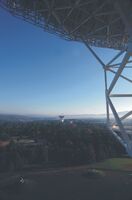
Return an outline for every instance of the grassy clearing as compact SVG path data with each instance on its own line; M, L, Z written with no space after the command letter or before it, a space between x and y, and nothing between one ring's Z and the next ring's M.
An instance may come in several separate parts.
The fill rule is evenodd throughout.
M93 168L100 169L98 168L103 169L116 170L131 171L132 171L132 159L130 158L111 158L113 159L108 159L102 162L92 165Z

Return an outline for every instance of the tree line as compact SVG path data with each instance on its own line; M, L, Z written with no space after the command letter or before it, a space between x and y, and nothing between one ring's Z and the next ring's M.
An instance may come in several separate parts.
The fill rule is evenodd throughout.
M119 156L126 152L125 150L110 132L105 125L88 123L81 121L76 121L73 123L69 123L69 121L65 121L65 123L61 123L57 121L35 121L31 122L0 122L0 140L11 140L10 144L4 148L0 148L0 171L6 171L19 170L24 168L27 166L32 167L33 165L40 166L44 166L49 164L54 166L55 165L74 165L87 164L103 160L107 158ZM12 139L13 136L17 136L22 139L24 136L28 138L32 138L36 140L42 141L41 145L29 146L25 146L21 144L14 143ZM46 159L48 155L48 160Z

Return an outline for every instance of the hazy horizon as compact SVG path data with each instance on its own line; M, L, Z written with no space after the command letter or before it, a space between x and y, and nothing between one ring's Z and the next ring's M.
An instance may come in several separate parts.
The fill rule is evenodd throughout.
M70 116L106 116L106 115L105 111L104 113L97 113L99 114L95 113L91 113L83 114L84 113L74 114L75 113L71 114L60 113L52 114L45 114L47 113L43 114L32 114L34 113L30 114L28 114L24 113L26 114L16 113L5 113L7 112L4 113L0 112L0 115L14 115L18 116L16 115L21 116L28 116L31 117L29 116L33 117L32 116L36 117L34 116L39 117L58 117L59 115ZM129 111L121 111L120 110L119 115L127 113ZM113 115L111 111L110 114L111 115Z

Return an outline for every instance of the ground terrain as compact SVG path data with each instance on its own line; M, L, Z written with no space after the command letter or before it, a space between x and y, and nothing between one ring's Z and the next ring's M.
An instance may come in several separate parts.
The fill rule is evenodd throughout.
M0 200L16 200L20 199L21 200L25 199L26 200L35 199L57 200L102 200L132 200L132 159L128 158L116 158L112 159L109 159L103 162L97 163L99 164L81 166L64 168L58 169L48 169L30 172L24 172L12 174L1 174L1 185ZM24 184L20 184L16 181L12 181L12 184L9 184L10 181L6 181L4 180L14 177L21 176L24 178L25 182ZM99 171L103 175L99 176L89 176L88 171L93 169ZM2 180L5 182L2 187Z

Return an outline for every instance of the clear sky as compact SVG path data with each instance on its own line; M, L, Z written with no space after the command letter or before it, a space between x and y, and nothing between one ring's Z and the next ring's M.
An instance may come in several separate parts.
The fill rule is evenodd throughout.
M6 12L0 9L0 113L34 114L44 114L57 115L61 113L68 114L82 114L105 113L104 81L104 75L101 67L84 45L76 42L68 42L48 33L44 32L43 30L25 22L13 17ZM97 48L96 51L106 63L117 51L107 49ZM119 110L128 110L129 106L127 99L127 104L117 103ZM130 93L130 85L125 87L127 92ZM130 69L128 73L131 77ZM121 83L122 88L124 88L123 83Z

